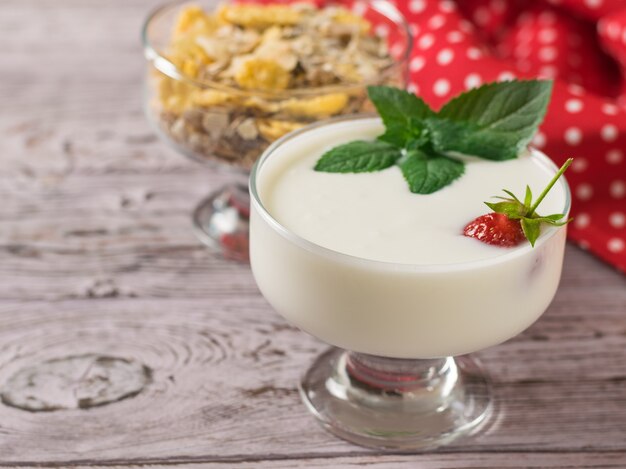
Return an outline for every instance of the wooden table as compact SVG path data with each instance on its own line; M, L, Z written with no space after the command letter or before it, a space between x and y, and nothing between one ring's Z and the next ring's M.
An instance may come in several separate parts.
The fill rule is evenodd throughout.
M247 266L215 258L193 237L189 216L194 203L225 180L175 153L157 139L142 116L141 89L144 66L139 40L140 22L155 2L148 0L1 0L0 13L0 337L0 466L83 466L228 467L236 465L253 468L328 467L477 468L565 467L626 468L626 282L623 276L576 247L568 247L561 287L552 306L536 324L515 339L479 354L495 379L495 391L502 412L488 433L427 454L389 455L346 444L324 432L302 406L296 390L297 377L326 346L292 327L275 314L260 295ZM56 373L66 365L78 373L67 390L53 375L46 378L59 395L36 395L39 384L27 376L47 360ZM42 400L55 401L59 411L27 411L7 404L36 408ZM120 390L107 390L107 378L124 376ZM74 356L70 365L54 360ZM108 396L116 402L95 406Z

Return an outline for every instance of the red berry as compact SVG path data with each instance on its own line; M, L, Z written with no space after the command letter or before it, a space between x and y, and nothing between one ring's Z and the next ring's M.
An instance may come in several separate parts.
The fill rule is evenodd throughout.
M505 214L492 212L488 214L480 216L465 226L463 233L466 236L475 238L485 243L503 247L512 247L517 245L524 241L525 237L521 227L520 221L508 218Z

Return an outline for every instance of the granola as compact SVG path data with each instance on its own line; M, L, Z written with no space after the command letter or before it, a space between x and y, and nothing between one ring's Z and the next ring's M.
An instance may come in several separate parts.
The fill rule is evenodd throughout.
M363 83L398 83L402 78L387 73L394 63L385 40L372 34L373 25L343 7L318 8L310 4L297 3L289 5L231 4L221 5L212 15L197 6L188 6L181 10L173 30L169 46L164 54L182 76L173 78L155 69L151 75L156 91L152 103L159 122L165 133L183 147L204 158L218 160L248 170L264 149L274 140L311 122L336 115L353 113L369 109Z

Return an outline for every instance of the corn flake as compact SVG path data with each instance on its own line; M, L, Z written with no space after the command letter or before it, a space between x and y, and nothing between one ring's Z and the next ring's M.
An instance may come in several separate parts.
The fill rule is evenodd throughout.
M308 99L290 99L282 103L281 109L294 115L306 117L322 117L334 115L342 111L347 104L349 99L348 95L344 93L333 93Z
M228 93L221 91L208 89L206 90L198 91L194 93L191 99L194 104L205 107L216 106L228 103L234 100L234 96Z
M202 34L210 35L214 33L215 31L223 22L216 17L207 15L202 9L202 8L196 5L193 5L181 10L174 28L173 39L175 40L182 37L196 36Z
M257 126L262 137L268 141L273 141L292 131L296 130L304 126L304 124L292 121L288 121L272 119L263 119L257 121Z
M259 29L264 29L270 26L275 25L289 26L297 24L300 20L301 15L299 11L288 6L278 5L230 5L222 7L219 13L219 17L223 20L242 27L247 27Z
M248 89L275 90L284 90L289 86L290 78L290 73L273 60L253 57L243 61L239 65L234 77L237 84L243 88Z

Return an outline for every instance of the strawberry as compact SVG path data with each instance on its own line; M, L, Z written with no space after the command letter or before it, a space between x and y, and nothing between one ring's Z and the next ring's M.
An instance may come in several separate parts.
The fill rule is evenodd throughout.
M503 247L512 247L517 245L524 241L525 237L519 220L513 220L509 218L505 214L492 212L478 217L465 226L463 233L466 236L475 238L482 242Z
M510 198L496 197L502 201L496 203L484 202L493 212L480 216L465 226L463 233L466 236L475 238L485 243L505 247L512 247L521 243L524 239L528 240L533 247L541 232L541 225L546 224L556 226L566 225L571 220L563 220L566 214L555 214L543 216L537 214L536 209L560 177L573 161L571 157L563 165L534 202L530 187L527 185L523 202L510 191L503 190Z

